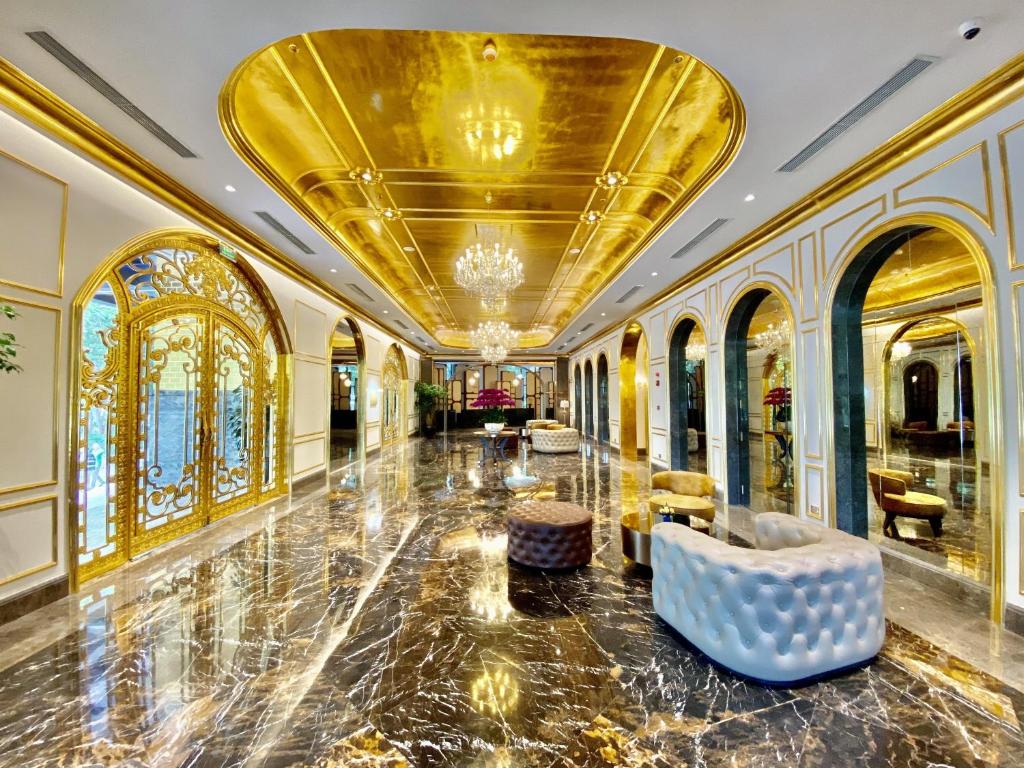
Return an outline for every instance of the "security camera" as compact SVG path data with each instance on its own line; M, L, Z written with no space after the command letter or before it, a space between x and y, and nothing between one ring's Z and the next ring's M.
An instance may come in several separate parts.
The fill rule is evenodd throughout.
M972 40L981 32L981 19L969 19L961 24L958 29L959 33L964 40Z

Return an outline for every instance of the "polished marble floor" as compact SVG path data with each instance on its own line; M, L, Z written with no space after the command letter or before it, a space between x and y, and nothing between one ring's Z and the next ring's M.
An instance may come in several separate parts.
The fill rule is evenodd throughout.
M1019 715L1024 712L1024 694L895 624L876 664L843 677L793 690L769 690L734 678L691 650L652 613L649 575L622 562L618 517L622 508L642 503L649 492L649 470L589 445L581 454L531 456L524 468L546 479L542 494L582 504L595 512L595 561L573 573L538 574L513 566L505 560L504 513L515 501L500 485L499 470L479 465L476 444L455 439L451 443L416 441L332 473L329 487L303 487L292 501L243 513L87 585L82 592L0 629L0 766L579 766L1017 766L1024 751ZM729 535L726 527L742 513L724 509L713 535Z

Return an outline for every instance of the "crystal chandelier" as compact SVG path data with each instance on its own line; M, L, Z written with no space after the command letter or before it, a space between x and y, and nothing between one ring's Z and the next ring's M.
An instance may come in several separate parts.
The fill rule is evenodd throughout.
M789 321L785 320L777 326L771 322L766 330L755 335L754 342L756 347L776 356L783 356L788 350L791 334Z
M466 250L465 255L457 260L455 270L455 280L458 285L471 294L493 303L501 300L524 282L523 266L511 248L506 249L499 243L486 247L478 243Z
M477 328L470 332L471 344L480 350L483 358L488 363L497 364L503 361L507 355L509 350L515 346L518 340L518 333L511 329L508 323L503 321L488 320L479 324Z
M687 362L699 363L705 360L707 348L705 343L694 342L686 345L685 350L685 358Z
M893 343L890 352L890 357L892 361L897 361L906 358L912 351L912 345L905 341L898 341Z

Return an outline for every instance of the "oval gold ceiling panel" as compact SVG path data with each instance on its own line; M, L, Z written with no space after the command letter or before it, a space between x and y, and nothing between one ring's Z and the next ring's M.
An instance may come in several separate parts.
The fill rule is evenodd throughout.
M329 30L288 38L253 54L238 66L221 91L220 116L223 131L238 154L278 193L443 345L468 348L468 330L485 317L482 307L454 283L454 262L470 244L498 242L515 249L525 268L526 281L511 297L503 317L521 332L521 347L544 346L573 319L593 293L603 289L729 165L741 144L745 127L742 103L729 83L717 72L689 54L647 42L610 38L424 31ZM498 58L485 60L484 46L494 42Z

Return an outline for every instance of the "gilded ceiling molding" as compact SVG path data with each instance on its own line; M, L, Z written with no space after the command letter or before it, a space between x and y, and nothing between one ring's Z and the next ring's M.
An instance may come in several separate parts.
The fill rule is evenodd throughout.
M657 294L633 312L637 315L642 314L659 303L685 290L701 279L731 264L916 157L946 141L1004 107L1024 96L1024 52L1012 58L983 78L949 99L901 131L853 164L836 175L682 277L671 287ZM623 323L611 323L594 336L611 332Z
M738 94L720 73L691 55L656 44L616 38L513 34L493 35L496 57L480 56L484 38L475 32L343 29L318 31L286 38L257 51L241 62L225 83L220 98L220 124L231 146L267 184L446 347L471 348L468 330L491 315L452 281L450 264L475 241L513 247L525 266L526 284L511 299L501 316L520 332L520 348L544 347L575 318L589 298L612 283L733 161L745 133L745 112Z
M320 296L333 302L362 321L395 338L399 338L423 355L426 351L370 318L332 286L314 275L258 235L199 196L118 139L98 124L5 59L0 56L0 104L45 132L58 139L207 230L248 255L259 259Z

